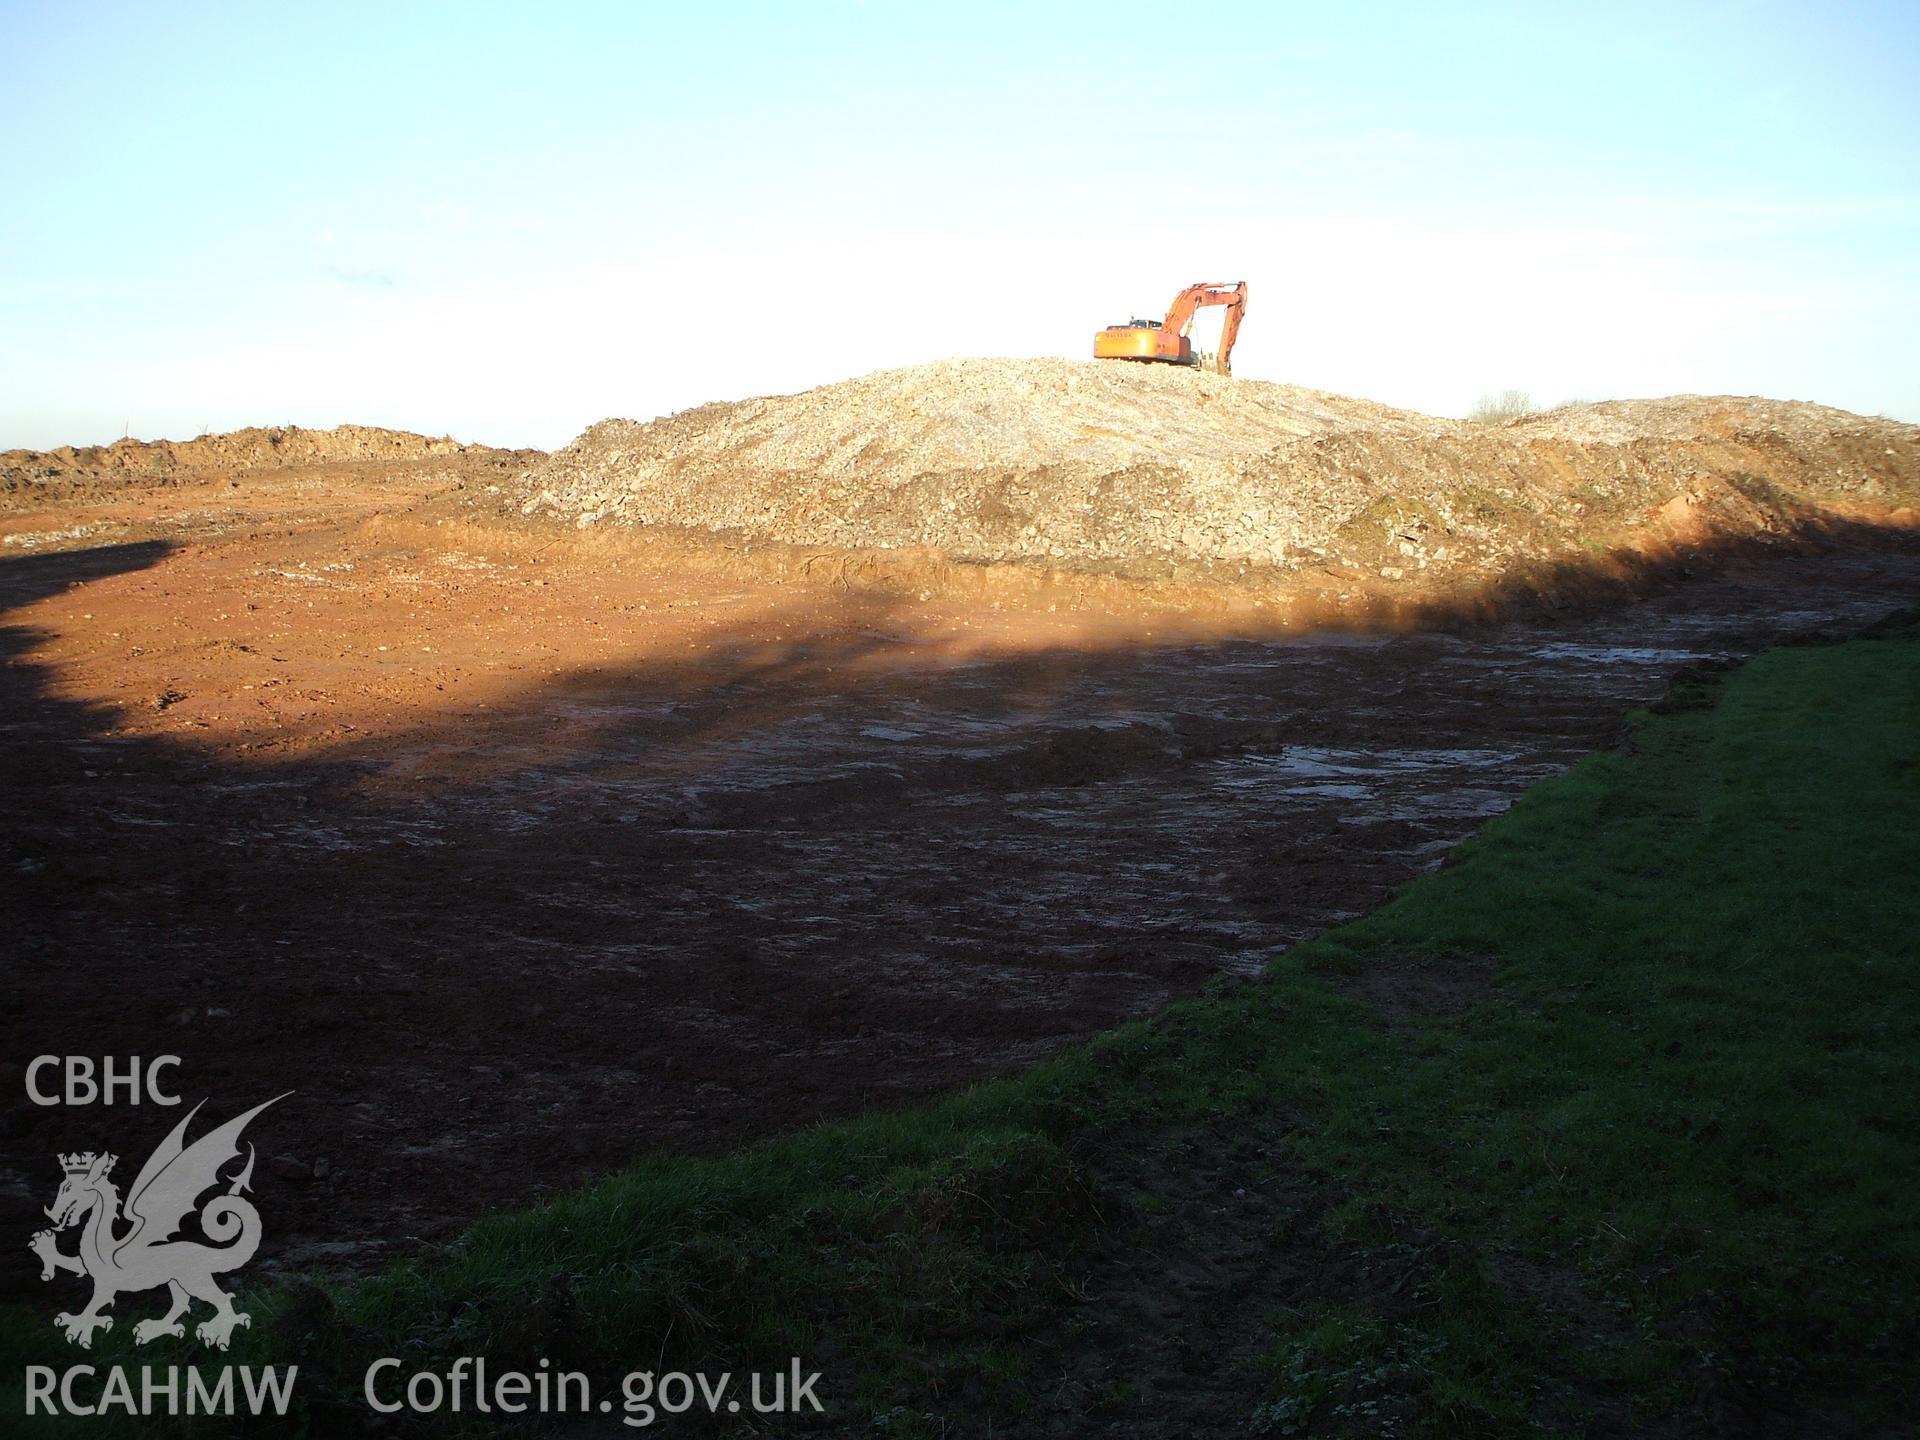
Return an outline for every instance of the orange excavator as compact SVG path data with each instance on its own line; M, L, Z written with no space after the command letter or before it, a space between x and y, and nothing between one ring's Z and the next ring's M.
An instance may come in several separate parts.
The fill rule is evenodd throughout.
M1199 366L1230 374L1230 357L1246 307L1247 289L1245 282L1193 284L1183 289L1175 299L1163 321L1140 319L1099 331L1094 342L1094 357ZM1218 352L1210 363L1192 348L1189 332L1197 310L1214 304L1227 306Z

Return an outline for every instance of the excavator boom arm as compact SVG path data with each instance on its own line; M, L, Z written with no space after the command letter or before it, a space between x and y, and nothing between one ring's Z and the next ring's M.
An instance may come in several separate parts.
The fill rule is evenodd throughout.
M1218 362L1221 373L1230 374L1230 359L1245 311L1245 286L1241 285L1237 298L1229 302L1225 315L1219 349Z
M1229 283L1202 283L1188 286L1179 293L1170 308L1161 329L1176 335L1186 335L1199 308L1215 305L1227 306L1218 359L1220 371L1229 372L1230 356L1246 306L1247 288L1245 282Z

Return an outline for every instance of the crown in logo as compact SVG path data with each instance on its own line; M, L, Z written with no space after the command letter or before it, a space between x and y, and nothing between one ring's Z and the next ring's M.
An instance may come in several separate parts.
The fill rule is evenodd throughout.
M63 1169L69 1175L79 1175L89 1173L97 1157L94 1151L70 1154L60 1154L58 1158ZM110 1158L107 1164L111 1165Z

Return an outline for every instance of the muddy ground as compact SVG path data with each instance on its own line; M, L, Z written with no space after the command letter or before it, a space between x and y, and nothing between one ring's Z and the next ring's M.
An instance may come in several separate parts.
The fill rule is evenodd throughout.
M1619 738L1625 711L1661 695L1676 672L1808 632L1853 630L1920 599L1920 556L1908 550L1725 560L1636 603L1549 620L1408 634L1362 624L1289 635L1042 591L863 589L739 563L667 537L489 525L362 475L222 492L165 491L0 516L0 718L8 975L0 1219L6 1290L38 1294L25 1242L59 1179L56 1151L114 1148L136 1165L180 1111L43 1109L21 1101L20 1065L35 1054L181 1055L180 1092L223 1116L293 1090L256 1128L268 1266L357 1270L450 1235L478 1215L606 1172L657 1145L709 1151L867 1106L905 1104L1143 1014L1375 904L1534 781Z

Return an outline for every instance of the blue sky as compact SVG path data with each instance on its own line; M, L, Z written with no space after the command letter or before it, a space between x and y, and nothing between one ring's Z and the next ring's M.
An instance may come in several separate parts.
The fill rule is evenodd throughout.
M1524 388L1538 401L1691 392L1775 395L1920 420L1920 5L1498 5L1064 4L24 5L0 0L0 43L9 81L0 158L0 447L184 435L248 424L372 422L498 443L560 445L594 420L786 390L955 354L1085 354L1099 326L1160 309L1189 280L1248 280L1252 293L1236 371L1456 415L1484 391Z

